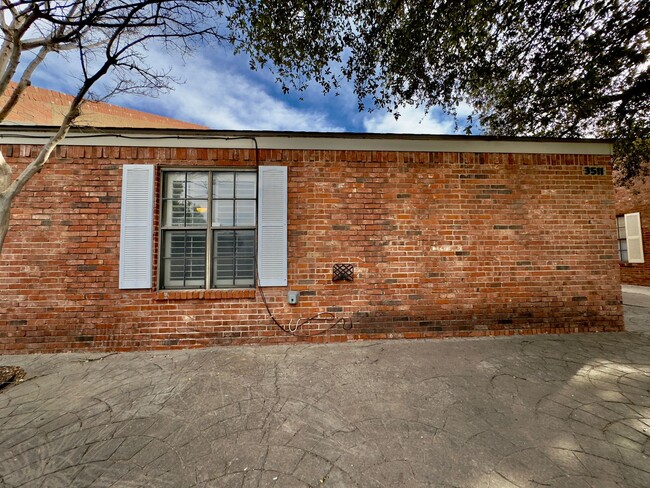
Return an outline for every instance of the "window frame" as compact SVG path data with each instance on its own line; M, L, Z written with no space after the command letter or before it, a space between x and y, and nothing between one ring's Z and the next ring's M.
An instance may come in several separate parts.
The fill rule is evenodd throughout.
M617 239L619 259L621 263L629 264L629 260L627 240L625 218L625 213L620 215L616 215ZM625 244L625 249L622 249L622 245L623 241ZM625 259L623 259L623 251L625 254Z
M190 290L225 290L248 289L256 288L257 283L258 252L257 248L259 220L258 216L259 186L259 176L257 168L214 167L165 167L160 170L160 188L158 194L159 209L157 217L158 221L158 243L157 284L159 290L181 291ZM174 231L202 231L206 233L205 274L203 287L177 287L165 286L164 260L165 232ZM206 227L189 226L177 227L167 226L163 220L165 216L165 201L171 199L165 195L166 173L208 173L208 187L206 221ZM220 231L239 231L250 231L253 230L253 279L251 285L212 286L213 279L214 245L214 233ZM255 191L254 198L244 198L240 200L252 200L255 214L253 225L249 226L236 226L234 220L232 226L213 226L213 202L221 199L213 199L213 175L217 173L255 173ZM236 203L236 175L233 184L233 196L232 201ZM237 205L233 203L233 216Z

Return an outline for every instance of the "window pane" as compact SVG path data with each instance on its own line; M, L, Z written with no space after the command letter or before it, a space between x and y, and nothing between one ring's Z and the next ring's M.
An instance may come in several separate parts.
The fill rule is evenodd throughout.
M163 286L169 288L182 288L205 287L206 232L202 231L169 231L164 233L163 246Z
M176 198L185 199L185 172L165 172L164 175L165 179L164 190L164 198Z
M184 258L174 258L166 261L169 267L169 271L170 281L180 282L181 286L184 278Z
M206 236L204 232L187 231L185 237L185 252L187 257L192 258L200 258L204 259L206 252Z
M255 284L255 257L254 240L255 234L254 230L236 231L215 231L213 241L213 286L222 287L242 286L249 287Z
M187 174L187 184L186 193L188 199L208 199L208 172L192 172Z
M194 288L195 287L205 288L205 259L186 259L186 269L185 286Z
M236 231L236 253L238 257L250 257L254 256L254 231L250 230L251 231Z
M235 252L235 235L234 231L217 231L214 235L214 248L215 258L219 256L223 256L230 257L234 256Z
M624 239L626 238L625 225L625 221L624 216L618 216L617 219L618 239Z
M251 172L243 172L237 173L236 180L236 198L247 198L252 199L256 198L256 174Z
M234 198L234 173L215 172L213 175L213 198L217 199L228 198Z
M215 276L214 285L218 287L232 287L234 284L234 258L222 258L217 260L215 266L214 265L216 275Z
M206 233L203 231L165 231L163 258L177 257L205 257Z
M256 211L255 206L256 201L252 200L236 200L235 226L255 226Z
M191 227L197 226L202 227L207 226L207 200L187 200L187 205L186 226Z
M185 208L186 200L175 200L165 200L163 206L163 225L169 227L185 227Z
M235 231L218 231L214 233L213 244L213 286L222 287L231 287L234 285L235 241Z
M182 259L168 259L163 261L164 287L170 288L182 288L184 285L184 260Z
M255 231L236 231L236 256L237 256L235 268L235 286L253 286L254 282L255 264L254 260Z
M167 232L166 235L166 243L164 257L180 258L184 258L186 252L185 245L185 232Z
M185 226L185 173L181 172L164 173L165 180L164 187L163 226L177 226L181 227Z
M167 227L207 227L207 200L165 200L163 210L163 225Z
M254 286L254 267L255 265L253 256L247 258L239 258L236 260L235 279L235 286Z
M233 200L220 200L216 201L213 201L213 226L218 227L230 227L234 225L233 218Z
M169 172L164 174L163 217L163 226L170 227L192 227L196 226L203 227L207 226L207 192L208 172L187 173L183 172Z
M624 238L618 240L619 253L619 257L620 261L624 262L628 262L628 245L627 240Z

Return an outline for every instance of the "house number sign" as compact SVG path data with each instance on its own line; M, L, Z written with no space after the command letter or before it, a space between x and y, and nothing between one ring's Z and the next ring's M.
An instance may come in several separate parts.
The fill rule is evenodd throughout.
M605 169L605 167L601 166L584 166L583 169L583 173L584 175L593 176L603 176L606 174Z

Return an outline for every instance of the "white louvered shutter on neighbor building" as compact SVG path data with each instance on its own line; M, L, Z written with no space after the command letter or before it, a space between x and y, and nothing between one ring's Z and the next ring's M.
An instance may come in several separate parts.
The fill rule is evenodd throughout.
M140 289L151 288L152 262L153 191L154 181L154 165L123 165L120 248L119 289Z
M258 233L258 266L259 286L287 286L287 168L280 166L260 166L259 170Z
M633 213L629 214L625 214L625 226L628 251L628 263L644 263L644 259L641 224L639 213Z

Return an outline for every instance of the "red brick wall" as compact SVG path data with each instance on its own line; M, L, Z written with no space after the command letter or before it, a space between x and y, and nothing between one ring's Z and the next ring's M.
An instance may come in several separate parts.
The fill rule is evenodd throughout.
M616 211L617 215L639 212L641 217L642 235L645 263L641 264L620 263L621 271L621 283L628 284L646 286L650 286L650 177L643 180L639 179L628 187L616 187Z
M260 164L289 165L289 287L264 289L269 306L282 326L324 311L352 321L353 328L346 332L339 325L309 340L337 341L360 338L455 336L623 329L615 232L613 190L609 176L582 176L582 165L609 165L607 157L446 153L419 153L261 150ZM331 326L318 321L301 330L298 337L286 334L270 321L259 291L175 292L118 289L121 166L132 162L182 167L255 166L252 150L60 147L44 172L36 177L14 203L12 225L0 263L0 352L61 351L76 349L117 350L205 346L214 344L295 341ZM3 153L17 171L38 148L26 146L3 146ZM356 267L354 282L332 283L332 264L351 263ZM287 289L302 292L298 306L286 305Z
M207 127L158 115L117 106L102 102L89 101L82 106L81 116L76 121L77 126L104 127L124 127L192 129L207 129ZM68 111L74 97L60 92L29 86L21 96L18 102L3 122L8 123L31 125L56 126L60 125ZM0 95L0 106L4 106L17 83L11 82L7 90Z

